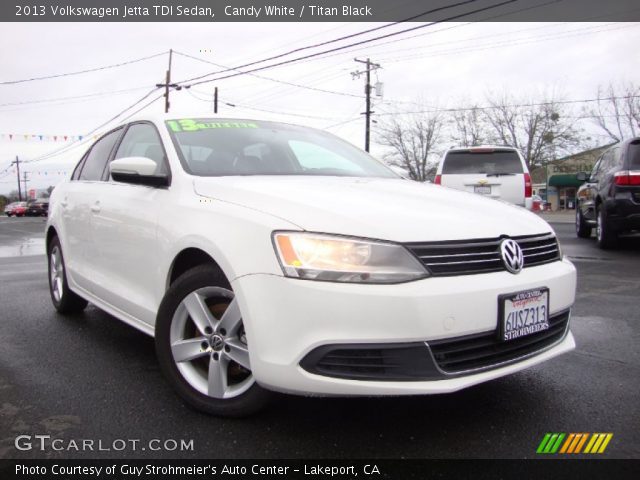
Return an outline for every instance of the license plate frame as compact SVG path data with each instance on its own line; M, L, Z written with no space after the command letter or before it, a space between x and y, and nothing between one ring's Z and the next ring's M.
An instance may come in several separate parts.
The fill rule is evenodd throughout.
M529 336L536 333L550 329L549 318L550 292L548 287L539 287L506 294L502 294L498 296L498 338L499 342L508 342ZM509 316L510 312L521 312L529 311L521 315ZM514 305L514 302L520 302L524 305ZM537 308L537 313L529 310L533 308ZM515 321L515 328L511 321ZM542 314L544 318L540 320ZM530 323L527 322L531 319Z
M474 193L482 195L491 195L492 191L491 185L474 185Z

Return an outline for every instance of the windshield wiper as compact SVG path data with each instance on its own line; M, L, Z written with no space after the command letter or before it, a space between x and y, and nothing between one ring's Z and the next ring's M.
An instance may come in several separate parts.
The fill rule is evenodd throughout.
M510 176L517 175L514 173L500 172L494 172L496 173L491 173L485 174L488 176L486 177L497 176Z

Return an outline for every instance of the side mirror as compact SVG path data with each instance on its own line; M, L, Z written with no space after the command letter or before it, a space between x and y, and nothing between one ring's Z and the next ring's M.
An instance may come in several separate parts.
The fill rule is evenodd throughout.
M578 172L576 175L576 179L580 181L588 181L590 175L585 172Z
M111 176L116 181L126 183L144 185L158 187L169 185L169 177L165 174L155 174L157 167L157 163L149 158L143 157L124 157L112 161L109 166Z

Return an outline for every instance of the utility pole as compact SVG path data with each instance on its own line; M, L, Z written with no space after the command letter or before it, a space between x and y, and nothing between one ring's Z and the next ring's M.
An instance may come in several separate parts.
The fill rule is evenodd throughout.
M18 187L19 201L22 201L21 186L20 174L19 167L19 160L18 156L16 156L16 161L12 162L12 166L14 163L16 166L17 179Z
M218 112L218 89L217 85L214 89L214 113L217 114Z
M365 64L367 69L363 72L360 71L352 72L352 76L355 78L359 78L362 73L366 74L365 92L366 98L366 109L364 113L366 119L365 138L365 151L369 152L370 148L370 131L371 115L374 113L371 109L371 71L381 68L381 65L371 62L369 58L365 60L360 60L356 58L354 61Z
M170 92L170 88L176 88L180 87L176 84L172 84L171 81L172 56L172 48L169 51L169 58L168 69L166 72L166 81L164 84L160 83L161 84L156 84L156 87L161 88L165 87L165 95L164 93L165 101L165 113L168 113L170 108L169 96Z
M27 186L28 177L27 179L28 172L24 171L23 174L23 179L25 196L25 200L29 200Z

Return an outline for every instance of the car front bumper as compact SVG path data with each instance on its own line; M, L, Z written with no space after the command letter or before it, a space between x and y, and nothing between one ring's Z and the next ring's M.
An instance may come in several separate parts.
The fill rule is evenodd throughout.
M257 381L266 388L292 393L316 395L398 395L446 393L509 374L539 363L571 350L576 346L569 329L558 341L520 359L495 365L488 368L423 380L379 380L340 378L310 372L300 365L311 352L326 345L415 344L496 331L498 320L498 295L545 287L549 288L549 307L551 316L569 309L575 300L576 270L569 261L564 260L525 269L518 275L503 272L451 277L432 278L396 285L344 284L293 279L275 275L259 274L242 276L231 282L241 308L250 349L252 371Z

